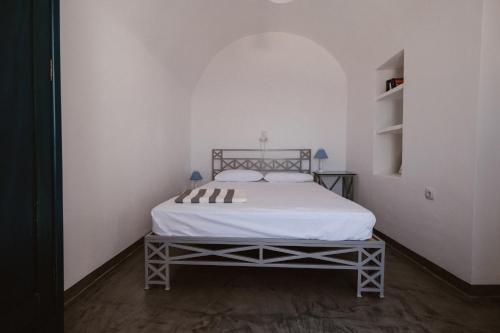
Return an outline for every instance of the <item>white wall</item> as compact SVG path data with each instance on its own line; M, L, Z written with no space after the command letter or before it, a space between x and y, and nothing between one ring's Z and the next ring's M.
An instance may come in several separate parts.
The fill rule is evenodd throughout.
M499 174L500 168L500 97L499 93L500 81L500 2L495 0L485 0L483 8L482 39L481 56L479 113L477 119L476 166L475 196L473 242L473 268L472 282L476 284L500 284L500 265L499 261L500 249L500 178Z
M380 47L376 47L368 60L360 62L357 71L347 71L349 82L348 141L347 167L360 174L357 190L359 201L377 215L377 228L404 245L466 281L471 282L472 270L472 233L475 163L475 142L477 107L477 94L482 4L478 1L418 1L421 14L419 22L407 23L403 22L393 23L400 18L389 17L383 22L390 26L398 26L398 32L377 36L376 40ZM375 102L375 69L400 49L405 49L405 70L403 156L404 172L401 178L372 175L373 138L374 134L373 118L377 108ZM429 201L424 198L424 190L427 185L436 188L435 201ZM411 10L400 13L402 18L415 16Z
M230 107L245 108L253 113L275 105L293 110L293 119L303 119L307 128L317 125L289 103L299 96L315 106L314 92L327 86L302 87L300 77L309 72L299 65L290 75L289 64L308 64L303 49L319 56L322 52L309 46L297 50L290 45L285 63L272 58L278 51L246 45L250 54L240 54L225 65L217 63L219 55L230 57L224 46L243 37L273 31L281 31L306 37L310 44L318 43L338 60L347 77L347 153L337 153L335 146L327 147L333 168L343 168L342 160L346 155L348 169L358 172L357 199L377 214L379 228L405 245L468 282L481 283L499 283L499 265L491 262L498 250L496 185L493 180L498 162L490 151L496 151L495 108L495 64L494 31L498 8L490 0L482 27L482 1L458 0L332 0L294 1L286 5L275 5L268 1L242 0L205 0L92 1L62 0L63 121L65 216L66 287L137 239L148 226L150 205L181 189L191 167L209 170L210 150L214 146L235 147L234 133L242 147L255 146L261 129L268 130L271 147L337 144L337 131L326 132L324 123L318 125L319 133L307 136L280 132L281 125L262 123L262 114L243 125L239 119L230 127L231 141L225 142L222 133L211 137L194 134L197 141L191 148L193 160L189 165L189 109L203 133L221 126L201 112L204 105L210 105L210 113L231 116ZM373 118L375 110L375 68L403 47L406 52L406 79L404 147L405 172L401 180L372 176ZM223 70L239 72L257 100L237 98L210 100L210 93L226 98L224 90L243 86L233 74ZM263 100L270 90L259 90L266 84L256 74L270 79L270 87L281 87L278 75L287 75L286 90L289 100ZM436 200L432 202L423 199L424 187L436 187ZM243 66L251 64L257 73L248 73ZM128 232L119 231L118 224L127 226ZM317 65L310 70L318 75ZM262 71L266 64L272 71ZM484 43L481 50L481 28ZM334 103L325 99L325 105Z
M325 148L330 158L324 163L325 169L343 170L345 166L346 115L347 85L345 74L336 60L323 48L309 39L291 34L275 32L244 37L232 43L217 53L205 70L194 91L192 99L191 124L191 167L201 171L205 180L211 180L211 148L259 148L259 138L262 130L266 131L269 138L267 148Z
M65 288L69 287L140 238L150 229L150 211L152 207L183 188L189 170L189 95L170 71L168 59L164 59L148 49L145 39L136 37L132 24L117 19L112 9L125 1L61 1L62 117L64 216L64 230Z

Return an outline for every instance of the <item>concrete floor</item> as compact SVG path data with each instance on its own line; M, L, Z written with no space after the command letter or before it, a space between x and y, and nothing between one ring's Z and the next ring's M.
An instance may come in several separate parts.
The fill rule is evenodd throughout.
M87 290L65 309L65 332L304 332L500 332L500 298L469 298L394 250L388 247L386 266L386 296L383 300L375 296L368 296L358 299L355 294L355 276L352 272L261 268L187 267L174 267L172 275L172 289L168 292L161 289L143 290L143 253L138 251L103 279Z

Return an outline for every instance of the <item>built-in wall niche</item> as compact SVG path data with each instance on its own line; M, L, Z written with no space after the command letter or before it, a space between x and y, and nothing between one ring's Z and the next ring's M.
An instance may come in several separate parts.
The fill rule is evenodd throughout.
M374 121L374 153L373 170L374 174L398 176L402 175L402 150L403 146L402 144L404 124L403 122L404 106L404 50L401 50L377 68L376 73L376 106Z

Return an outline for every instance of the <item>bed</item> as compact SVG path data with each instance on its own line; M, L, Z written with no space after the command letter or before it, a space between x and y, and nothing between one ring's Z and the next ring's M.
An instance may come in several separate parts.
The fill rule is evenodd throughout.
M173 198L152 209L152 232L145 237L145 289L158 284L168 290L170 286L170 265L240 266L353 270L357 272L357 296L361 297L366 292L374 292L384 297L384 285L385 243L372 234L375 218L371 212L357 204L338 195L313 182L295 183L244 182L217 182L213 181L200 188L238 189L245 192L248 200L244 203L224 204L176 204ZM213 149L212 154L212 177L225 170L236 169L258 170L264 173L276 171L310 173L311 163L311 153L310 149L258 150Z

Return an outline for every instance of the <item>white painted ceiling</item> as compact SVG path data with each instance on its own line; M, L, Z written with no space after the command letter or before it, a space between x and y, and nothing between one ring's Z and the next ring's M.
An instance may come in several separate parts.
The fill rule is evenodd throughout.
M238 39L253 34L274 31L293 33L312 39L323 46L337 59L348 75L349 71L355 69L358 55L360 59L369 54L377 47L377 36L392 31L391 36L398 37L397 26L400 21L401 27L408 26L408 16L402 13L412 13L411 20L419 20L418 12L423 9L422 3L431 3L431 0L298 0L285 4L276 4L266 0L167 0L115 1L107 0L98 4L114 19L128 29L156 56L163 58L170 69L188 89L192 90L204 69L217 52L225 46Z

